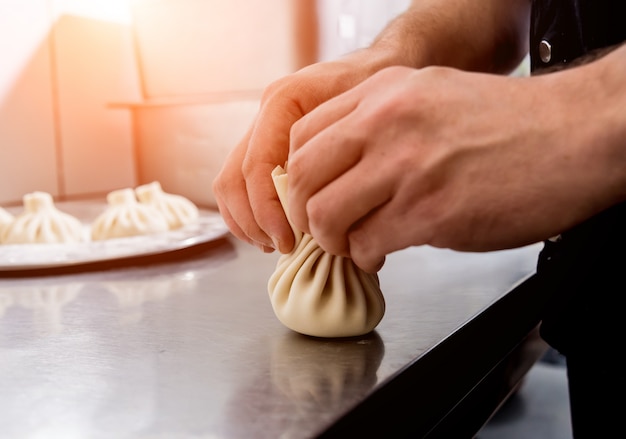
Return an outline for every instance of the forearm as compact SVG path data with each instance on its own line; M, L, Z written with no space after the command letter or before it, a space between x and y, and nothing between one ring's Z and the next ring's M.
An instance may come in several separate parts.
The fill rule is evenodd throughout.
M393 64L414 67L421 67L429 65L443 65L468 70L501 73L508 72L517 66L527 52L530 9L530 0L414 0L408 10L391 22L381 33L371 46L374 52L388 52L393 59Z

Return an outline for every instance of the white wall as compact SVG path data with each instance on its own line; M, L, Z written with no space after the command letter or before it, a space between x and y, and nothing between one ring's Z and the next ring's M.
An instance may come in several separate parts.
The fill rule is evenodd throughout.
M384 27L392 19L405 10L411 0L317 0L320 21L319 59L323 61L335 59L358 48L366 47Z
M227 152L240 139L256 110L254 101L268 82L309 62L330 59L368 44L386 23L405 8L410 0L317 0L317 15L310 0L99 0L0 0L0 205L20 204L23 194L37 190L49 192L58 199L79 198L158 179L172 182L163 189L194 195L197 200L211 202L210 184ZM167 46L157 38L150 47L142 37L160 35L168 37ZM172 149L193 151L193 166ZM310 44L319 20L319 27L318 54ZM169 106L154 106L154 99L173 99ZM146 104L143 114L140 106L110 105L129 102ZM131 28L131 2L135 3L135 27ZM177 41L174 45L167 29L176 29ZM216 96L225 91L234 92L233 98ZM192 107L182 108L181 99L191 101ZM173 4L189 10L170 11ZM180 139L193 139L193 144L183 143ZM135 43L144 51L137 54Z
M408 0L231 0L227 2L200 0L136 0L134 10L135 26L146 104L134 107L138 160L138 178L142 184L158 179L166 191L182 194L201 206L217 207L210 186L229 151L241 140L254 117L263 88L272 81L312 62L335 58L346 52L368 44L387 22L406 7Z
M139 183L158 180L165 191L181 194L202 207L217 207L211 186L228 153L243 137L256 114L263 89L272 81L316 60L316 16L314 0L135 0L133 10L134 26L145 101L133 107Z
M58 195L58 175L55 140L50 47L48 40L51 24L48 0L0 0L0 57L2 64L0 71L0 203L14 200L22 193L33 190L37 187L44 188Z
M23 194L37 190L47 191L57 198L68 198L106 192L112 188L135 184L131 119L129 111L109 108L112 101L138 100L140 94L130 26L118 20L124 14L111 14L116 10L129 9L128 0L0 0L0 140L0 204L19 204Z

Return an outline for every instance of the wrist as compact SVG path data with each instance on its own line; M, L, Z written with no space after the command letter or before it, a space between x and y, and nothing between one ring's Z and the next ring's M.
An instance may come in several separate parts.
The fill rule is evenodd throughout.
M611 169L615 174L614 178L616 185L617 195L620 201L626 200L626 84L626 45L623 45L596 62L599 72L598 83L603 85L599 99L602 109L594 119L601 120L606 120L606 123L598 123L594 126L606 127L597 135L606 142L607 162L612 164Z
M591 59L589 63L547 76L551 77L548 84L553 96L559 96L560 108L555 111L561 114L560 120L563 126L562 132L569 140L564 148L572 149L581 171L580 176L587 180L585 185L589 194L588 201L600 210L626 200L626 120L626 84L623 79L626 75L626 45L596 60Z

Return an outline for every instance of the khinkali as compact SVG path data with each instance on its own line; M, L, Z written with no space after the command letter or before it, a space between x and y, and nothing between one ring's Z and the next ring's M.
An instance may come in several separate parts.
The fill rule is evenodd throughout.
M361 335L371 332L378 324L385 313L385 303L377 274L366 273L355 265L351 259L330 254L321 249L311 236L298 230L291 224L296 240L292 253L280 255L275 271L268 281L268 289L273 309L279 320L290 329L303 334L319 337L348 337ZM273 170L272 175L279 198L284 210L288 213L287 198L287 172L279 166Z
M24 211L5 227L2 233L2 243L7 244L48 243L64 243L79 242L84 240L84 228L82 223L76 218L57 209L50 193L36 191L23 195Z
M91 235L92 240L103 240L115 238L136 236L167 231L169 229L167 221L163 214L156 208L152 206L139 203L132 188L128 188L111 191L107 196L107 208L92 222Z
M14 219L14 216L6 210L1 207L0 208L0 244L2 241L2 236L3 232L9 225Z
M193 222L197 220L199 216L199 211L196 205L188 199L180 195L168 193L164 192L159 182L155 181L137 187L135 191L140 202L149 205L151 205L160 210L167 220L170 229L176 229Z

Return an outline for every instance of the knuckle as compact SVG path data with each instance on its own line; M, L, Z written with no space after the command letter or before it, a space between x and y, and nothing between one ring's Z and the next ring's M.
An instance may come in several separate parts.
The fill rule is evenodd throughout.
M304 142L304 138L301 133L305 132L306 128L306 118L300 118L293 123L290 128L289 135L290 151L294 152L302 146Z
M222 176L222 172L216 176L212 183L212 187L213 193L217 196L221 198L221 195L225 193L228 186L226 185Z
M379 255L374 244L368 235L361 230L358 229L349 233L348 238L350 253L350 257L357 266L367 272L376 272L384 255Z
M381 258L375 255L352 251L350 256L353 262L360 268L364 271L370 273L374 273L378 271L381 265Z
M306 213L308 218L309 226L314 229L320 232L324 232L330 229L328 221L329 217L323 205L315 199L312 198L307 201L306 206Z
M266 86L263 91L261 98L262 102L265 102L275 96L281 94L281 92L285 87L285 78L280 78L280 79L273 81Z
M297 188L300 181L300 177L303 171L302 165L300 161L297 156L298 155L294 155L288 158L287 169L289 185L290 189L293 188Z
M335 224L325 208L324 205L313 199L307 203L307 212L309 228L313 236L324 251L333 255L348 256L349 254L346 242L340 229Z
M243 160L241 166L241 172L244 179L248 179L254 172L256 170L256 166L255 161L251 160L249 156L246 156Z

